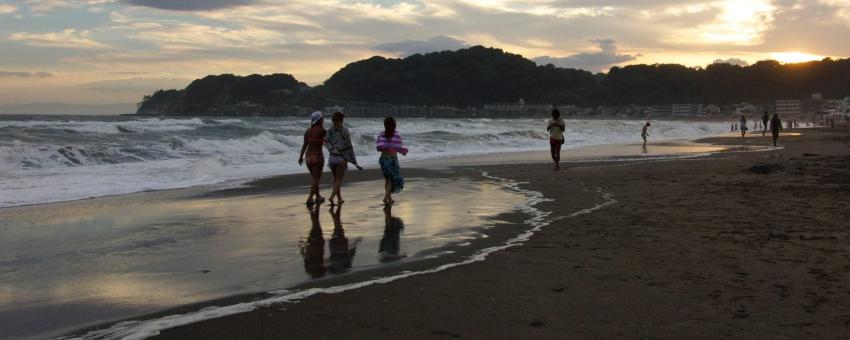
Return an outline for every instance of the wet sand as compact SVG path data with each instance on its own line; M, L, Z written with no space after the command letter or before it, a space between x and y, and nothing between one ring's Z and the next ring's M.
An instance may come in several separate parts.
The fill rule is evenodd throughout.
M554 173L544 164L475 166L497 176L524 182L521 187L537 191L554 200L537 204L551 222L523 245L494 253L487 260L435 273L339 293L314 295L295 304L282 304L166 330L158 338L246 339L253 338L660 338L716 339L728 337L754 339L847 338L850 330L850 233L846 221L850 219L850 131L846 129L809 129L781 138L782 149L760 152L732 152L694 159L568 164L570 170ZM717 144L763 146L769 144L769 137L719 138L702 141ZM571 213L594 206L602 201L596 190L609 194L617 202L592 213L569 217ZM501 216L504 220L522 224L522 213Z

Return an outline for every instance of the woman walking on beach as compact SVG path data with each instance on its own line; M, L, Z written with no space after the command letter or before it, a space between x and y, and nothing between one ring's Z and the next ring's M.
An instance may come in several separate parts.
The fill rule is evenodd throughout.
M305 163L305 155L306 157L306 165L312 178L311 184L310 193L306 202L307 205L320 204L325 200L319 193L319 185L324 164L324 157L322 149L326 132L323 126L323 116L322 112L316 111L311 114L311 127L305 131L304 141L298 161L299 166Z
M547 130L549 131L550 139L550 146L551 156L555 164L554 172L560 170L559 161L560 163L560 154L562 146L564 143L565 122L560 116L559 110L553 108L552 113L552 119L548 121Z
M778 114L774 114L772 119L770 121L770 128L772 133L773 141L773 145L776 146L779 135L779 133L782 129L782 123L778 116Z
M651 123L650 122L646 122L642 129L641 136L643 140L643 148L646 148L647 138L649 136L648 129L651 125Z
M400 192L403 188L404 180L400 173L400 169L397 154L400 153L405 156L408 152L408 148L404 147L401 135L397 132L395 120L391 117L387 117L384 121L385 130L377 136L377 151L381 152L379 162L383 174L385 178L385 195L383 201L386 205L392 205L394 201L391 194Z
M741 136L744 137L745 137L746 131L748 130L746 117L742 115L740 119L740 126Z
M325 145L329 152L328 165L334 177L332 194L329 199L330 205L341 204L344 202L341 196L340 190L347 167L348 162L354 164L358 170L364 169L358 165L356 159L353 149L350 134L347 128L343 126L344 115L340 112L335 112L332 116L332 121L333 125L327 132L325 139ZM334 200L335 196L337 200L335 204Z

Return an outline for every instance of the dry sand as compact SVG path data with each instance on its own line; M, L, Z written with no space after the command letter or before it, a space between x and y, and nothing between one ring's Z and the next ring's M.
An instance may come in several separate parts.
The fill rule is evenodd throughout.
M565 171L553 173L549 164L476 166L497 176L529 182L522 187L541 192L554 200L537 206L559 217L596 204L601 198L588 194L598 188L613 195L617 202L591 214L556 220L523 245L494 254L485 261L437 273L364 288L339 294L314 296L295 304L280 305L164 331L160 338L232 339L445 338L669 338L826 339L850 337L850 154L850 129L804 130L800 136L783 136L784 149L764 152L728 153L688 160L573 164ZM729 138L703 141L721 144L767 145L769 137ZM518 213L504 218L522 219Z

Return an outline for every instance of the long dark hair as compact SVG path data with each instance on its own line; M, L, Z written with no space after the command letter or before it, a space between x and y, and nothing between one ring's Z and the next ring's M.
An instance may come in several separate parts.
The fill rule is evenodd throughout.
M396 121L391 117L386 117L384 120L384 125L385 129L384 134L386 138L391 138L396 129Z

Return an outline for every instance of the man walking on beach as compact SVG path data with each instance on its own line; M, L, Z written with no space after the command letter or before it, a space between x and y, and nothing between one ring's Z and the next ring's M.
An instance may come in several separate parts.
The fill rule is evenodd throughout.
M779 133L782 129L782 125L781 121L778 116L778 114L774 114L772 119L770 121L770 126L772 134L773 140L773 145L776 146L779 135Z
M552 119L548 121L547 130L549 131L550 139L550 146L551 156L555 164L554 172L561 170L559 165L561 148L564 143L565 122L561 117L559 110L553 108L552 113Z

